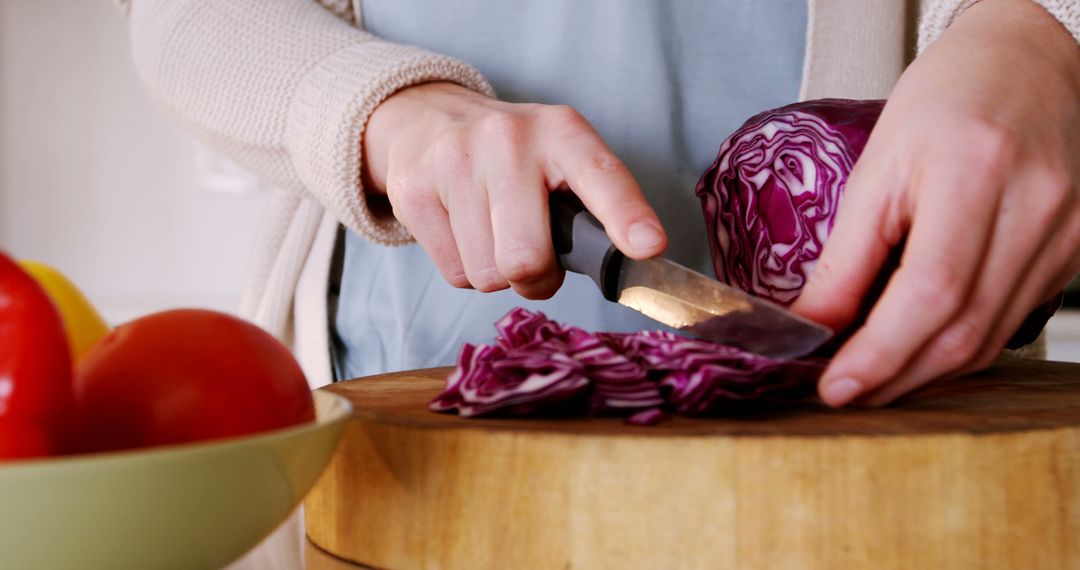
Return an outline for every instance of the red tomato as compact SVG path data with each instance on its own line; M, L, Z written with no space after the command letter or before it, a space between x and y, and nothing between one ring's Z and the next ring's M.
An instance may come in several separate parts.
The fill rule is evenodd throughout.
M60 447L66 432L66 424L71 408L72 393L71 378L71 359L61 318L49 298L36 281L7 256L0 252L0 420L21 422L42 429L50 442L50 447Z
M0 461L11 459L22 459L49 456L53 453L54 447L49 437L44 429L34 424L16 420L0 419Z
M118 327L92 348L76 366L75 391L80 447L84 451L103 451L214 439L274 429L314 420L313 399L304 375L288 349L263 330L243 320L213 311L186 309L153 314Z

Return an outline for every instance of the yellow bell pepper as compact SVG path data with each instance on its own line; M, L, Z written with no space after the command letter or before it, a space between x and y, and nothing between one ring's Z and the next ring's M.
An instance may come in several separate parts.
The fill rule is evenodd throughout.
M51 298L62 318L72 356L73 362L78 362L87 350L111 330L109 326L76 285L55 268L40 262L29 260L19 260L19 265L36 280Z

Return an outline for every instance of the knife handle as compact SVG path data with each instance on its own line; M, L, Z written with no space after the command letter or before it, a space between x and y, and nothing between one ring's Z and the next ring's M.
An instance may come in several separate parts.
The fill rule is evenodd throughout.
M565 270L586 275L596 283L605 298L610 301L617 300L618 275L623 255L612 243L600 222L586 210L579 198L571 192L559 190L550 193L549 203L553 244L558 261Z

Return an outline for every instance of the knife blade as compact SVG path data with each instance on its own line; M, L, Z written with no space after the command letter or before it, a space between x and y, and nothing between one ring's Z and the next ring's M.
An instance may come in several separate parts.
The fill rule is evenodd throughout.
M587 211L575 195L566 191L551 192L549 204L551 214L553 243L560 264L566 270L587 275L596 283L605 298L633 309L658 322L687 334L737 346L751 352L775 358L797 358L810 353L833 337L831 329L797 315L780 306L708 277L662 257L636 261L623 255L611 242L599 221Z

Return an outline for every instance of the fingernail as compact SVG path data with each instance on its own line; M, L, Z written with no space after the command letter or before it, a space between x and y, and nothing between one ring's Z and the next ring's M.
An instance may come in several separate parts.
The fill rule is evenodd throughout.
M829 383L823 387L821 394L823 400L830 406L841 406L846 404L856 397L862 390L862 385L857 381L851 378L842 378Z
M636 250L650 250L663 242L663 234L650 222L637 222L630 226L627 236L627 238L632 248Z

